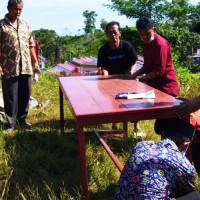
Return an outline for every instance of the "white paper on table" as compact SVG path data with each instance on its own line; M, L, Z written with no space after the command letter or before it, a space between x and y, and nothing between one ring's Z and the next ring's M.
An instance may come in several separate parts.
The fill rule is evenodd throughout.
M128 94L127 99L131 99L142 98L150 98L154 99L155 97L155 95L154 90L149 91L144 93Z

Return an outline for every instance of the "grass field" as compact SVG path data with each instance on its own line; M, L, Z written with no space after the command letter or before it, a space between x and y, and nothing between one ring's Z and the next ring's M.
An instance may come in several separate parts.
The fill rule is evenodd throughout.
M33 87L32 96L37 99L39 103L43 103L47 100L51 101L47 107L38 107L30 110L27 121L33 124L33 127L29 130L20 129L16 130L11 134L0 134L0 199L5 200L77 200L81 199L80 169L79 165L78 150L77 131L75 122L68 107L67 103L64 104L65 116L65 134L61 136L59 126L59 96L58 81L55 76L47 73L42 73L39 78L39 82L33 82ZM92 200L99 199L105 199L113 196L116 184L120 174L112 161L94 135L86 134L88 173L90 196ZM102 136L105 140L122 164L124 164L134 146L138 141L132 131L134 125L129 122L129 136L128 140L124 140L122 136ZM154 120L140 121L140 125L147 135L146 140L160 140L159 136L155 135L153 130ZM94 128L101 129L111 128L111 124L104 124L85 128L86 132ZM197 190L200 190L200 184L197 176ZM0 124L0 131L3 132L3 124ZM121 128L123 124L119 123L117 127Z

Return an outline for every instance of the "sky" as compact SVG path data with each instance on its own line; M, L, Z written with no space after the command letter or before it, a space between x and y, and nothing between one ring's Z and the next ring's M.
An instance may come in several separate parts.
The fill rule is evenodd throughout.
M83 16L83 12L87 10L90 11L95 11L98 16L96 17L96 21L95 25L97 29L100 29L100 23L101 19L106 19L104 20L108 22L114 20L120 22L121 27L130 26L135 26L135 19L127 19L126 16L120 16L117 11L113 11L102 4L111 4L110 0L23 0L24 4L22 13L20 17L28 23L33 31L35 30L44 29L54 30L59 36L72 35L79 35L84 33L83 27L85 27L84 20L87 19ZM0 0L0 20L4 17L7 12L7 4L8 0ZM189 2L195 5L197 4L199 0L190 0Z

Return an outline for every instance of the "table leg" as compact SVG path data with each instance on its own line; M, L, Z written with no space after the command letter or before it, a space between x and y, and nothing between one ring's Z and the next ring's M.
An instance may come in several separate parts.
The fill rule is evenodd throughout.
M81 172L81 182L83 191L83 195L82 199L85 200L89 200L89 196L88 181L87 170L86 155L85 138L84 132L83 130L83 126L78 125L78 137L79 153L80 164Z
M59 90L60 104L60 122L61 134L65 133L64 132L64 113L63 98L63 94L61 89L59 86Z

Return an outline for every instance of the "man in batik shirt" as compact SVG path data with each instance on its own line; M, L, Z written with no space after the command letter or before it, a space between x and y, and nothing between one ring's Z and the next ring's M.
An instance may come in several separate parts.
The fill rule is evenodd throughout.
M119 200L125 199L130 200L145 200L169 199L182 196L194 191L195 172L194 168L185 156L185 153L192 139L195 130L193 126L187 122L173 117L167 127L163 125L163 120L156 121L155 130L158 133L162 133L161 136L162 140L157 142L153 141L143 141L137 144L133 150L121 174L117 187L114 199Z
M9 12L5 15L4 19L0 20L0 79L2 79L2 87L4 103L4 107L5 113L8 123L6 127L6 131L12 132L17 124L24 127L30 127L30 124L26 122L26 119L28 114L32 83L32 71L40 73L40 71L36 55L34 49L34 43L31 30L28 24L23 20L19 18L22 12L23 6L23 0L9 0L7 8ZM34 64L32 68L31 62Z

